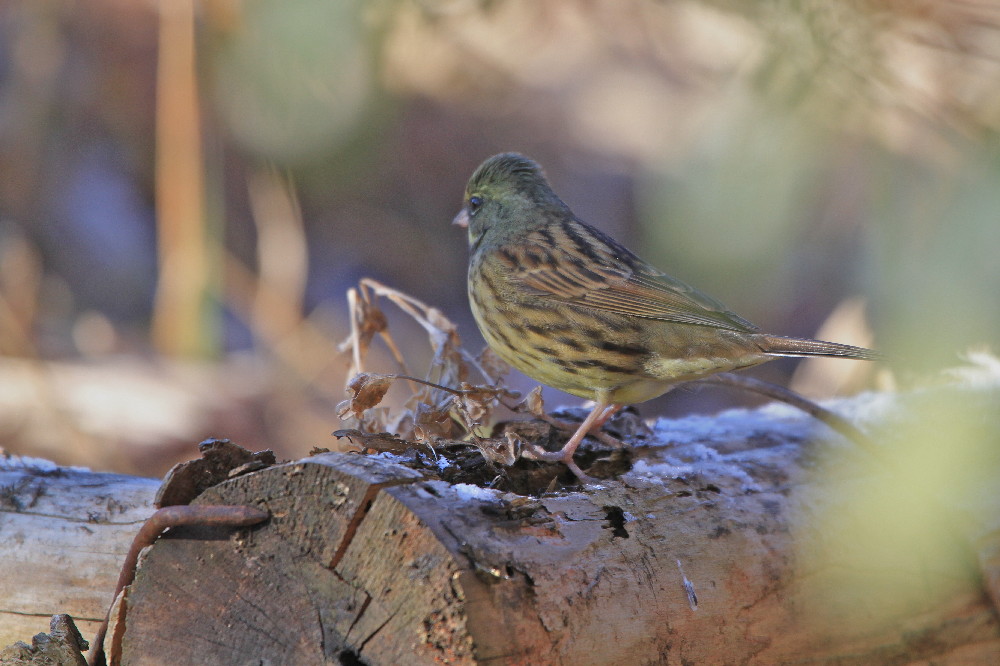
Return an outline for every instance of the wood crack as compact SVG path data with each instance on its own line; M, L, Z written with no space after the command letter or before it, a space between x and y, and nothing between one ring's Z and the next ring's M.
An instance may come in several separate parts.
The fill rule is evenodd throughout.
M372 484L366 489L364 496L346 527L339 546L327 566L332 570L337 567L351 543L361 523L371 508L378 493L386 488L411 483L422 479L398 479L387 482Z

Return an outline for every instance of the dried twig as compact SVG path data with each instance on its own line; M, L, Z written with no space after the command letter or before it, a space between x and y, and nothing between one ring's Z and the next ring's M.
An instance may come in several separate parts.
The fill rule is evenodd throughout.
M419 441L431 446L437 438L454 438L453 423L460 423L467 433L474 434L490 417L500 398L515 396L500 385L499 379L505 370L502 362L486 353L475 359L463 349L455 325L438 310L409 295L367 278L348 292L352 328L350 337L342 343L341 349L352 351L352 374L347 387L354 397L338 406L339 417L352 421L360 432L393 432L403 439ZM427 332L433 355L425 378L416 377L409 371L389 332L386 319L376 300L380 298L386 298L415 320ZM397 374L379 374L364 371L364 363L372 341L378 333L403 371ZM394 414L385 408L373 409L381 403L391 383L398 378L417 385L401 409ZM490 385L478 385L465 382L471 368L476 370Z

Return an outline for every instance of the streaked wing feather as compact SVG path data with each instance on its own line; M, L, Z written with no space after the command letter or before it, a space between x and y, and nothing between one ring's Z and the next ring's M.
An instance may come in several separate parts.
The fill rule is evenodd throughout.
M678 280L659 271L610 238L579 222L570 222L574 226L568 236L565 231L558 233L556 246L535 234L529 234L524 244L508 245L506 249L520 259L509 277L539 296L575 305L651 319L717 327L742 332L757 331L756 326L728 310L720 303ZM538 263L527 258L528 252L537 255L540 248L554 255L555 261Z

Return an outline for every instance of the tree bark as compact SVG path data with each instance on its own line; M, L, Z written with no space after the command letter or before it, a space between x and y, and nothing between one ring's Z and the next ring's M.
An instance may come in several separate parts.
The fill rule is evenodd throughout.
M272 519L259 526L237 530L173 528L147 552L107 646L118 663L456 664L781 663L1000 663L1000 472L996 452L1000 423L1000 381L992 380L905 396L868 395L835 404L838 412L864 424L882 423L875 457L792 410L776 406L659 423L648 446L636 447L629 471L598 486L527 497L432 479L382 456L329 453L244 474L205 490L193 504L248 504L269 510ZM911 476L905 466L925 448L943 454L927 476ZM962 453L961 440L985 442L962 477L947 466ZM894 512L895 503L916 509L916 513Z

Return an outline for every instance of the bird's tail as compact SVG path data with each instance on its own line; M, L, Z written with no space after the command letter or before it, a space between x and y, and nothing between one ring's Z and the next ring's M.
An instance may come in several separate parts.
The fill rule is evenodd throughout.
M880 360L884 357L876 351L860 347L811 339L785 337L766 334L757 334L753 336L755 342L765 354L776 356L788 356L793 357L816 356L839 357L862 360Z

